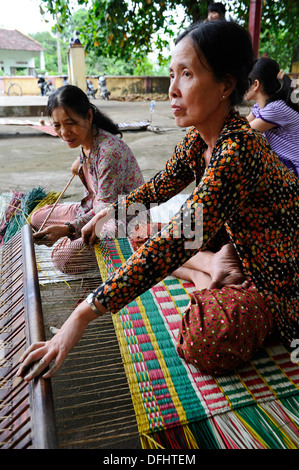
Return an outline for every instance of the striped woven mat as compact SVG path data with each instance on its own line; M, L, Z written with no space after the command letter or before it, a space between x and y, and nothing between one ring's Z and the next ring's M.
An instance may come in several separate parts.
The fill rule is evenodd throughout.
M168 277L117 313L113 315L114 326L117 334L135 411L141 441L143 448L206 449L256 449L299 448L299 366L291 361L290 353L281 345L273 344L259 351L250 363L245 365L232 374L216 378L202 373L180 358L176 351L176 339L180 322L189 300L189 294L195 289L192 284ZM114 240L100 240L95 249L103 280L122 264L131 254L133 250L128 238Z

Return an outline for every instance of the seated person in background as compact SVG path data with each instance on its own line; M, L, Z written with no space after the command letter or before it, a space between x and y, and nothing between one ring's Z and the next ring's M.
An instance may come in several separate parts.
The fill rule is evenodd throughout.
M251 112L247 118L252 128L259 130L264 133L271 147L276 153L281 161L298 177L299 173L299 108L293 97L290 78L280 71L277 62L269 58L260 58L255 63L249 77L250 87L246 95L246 100L254 100L257 102L253 107Z
M221 2L217 2L215 3L210 3L208 6L208 14L206 22L207 21L212 21L221 19L225 19L225 7Z

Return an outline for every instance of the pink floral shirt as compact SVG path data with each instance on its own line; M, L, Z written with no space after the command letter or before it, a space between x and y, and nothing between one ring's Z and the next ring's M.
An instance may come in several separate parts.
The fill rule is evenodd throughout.
M78 237L80 234L81 228L92 219L95 214L107 204L113 203L117 202L119 195L126 195L144 183L143 175L135 158L127 144L118 136L102 130L100 130L98 135L94 139L93 147L88 157L86 157L82 149L80 155L79 176L85 188L84 192L84 196L80 204L76 218L72 223L75 226Z

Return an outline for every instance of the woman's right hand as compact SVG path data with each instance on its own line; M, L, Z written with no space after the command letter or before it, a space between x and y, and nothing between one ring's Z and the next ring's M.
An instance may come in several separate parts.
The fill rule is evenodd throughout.
M103 209L94 216L81 230L81 235L84 243L88 245L92 245L99 236L101 231L102 227L106 221L110 219L110 215L108 215L108 211L107 209Z
M51 378L61 366L71 349L76 345L83 335L89 323L98 317L92 310L85 300L73 311L73 312L53 337L49 341L33 343L24 353L19 360L21 364L16 376L23 377L25 381L30 381L42 373L44 378ZM103 313L105 313L105 309L101 306ZM49 371L45 371L49 366Z

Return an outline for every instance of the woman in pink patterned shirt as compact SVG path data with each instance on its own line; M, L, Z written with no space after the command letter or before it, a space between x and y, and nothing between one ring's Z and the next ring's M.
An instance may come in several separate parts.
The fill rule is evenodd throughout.
M79 87L68 85L58 89L48 100L48 112L58 136L71 148L81 147L80 157L72 166L72 171L78 174L84 186L84 196L80 203L70 204L58 204L47 221L43 230L34 235L37 242L50 245L62 238L53 249L52 258L55 266L62 272L74 273L88 268L89 266L84 259L93 261L94 255L90 252L87 257L87 250L81 239L81 230L84 225L91 220L98 211L104 208L105 204L116 203L119 195L125 195L141 185L144 181L140 168L130 149L122 139L118 126L108 117L99 111L89 100L87 96ZM31 223L34 228L38 230L52 207L47 206L35 212L32 216ZM111 225L104 227L104 232L113 229Z

